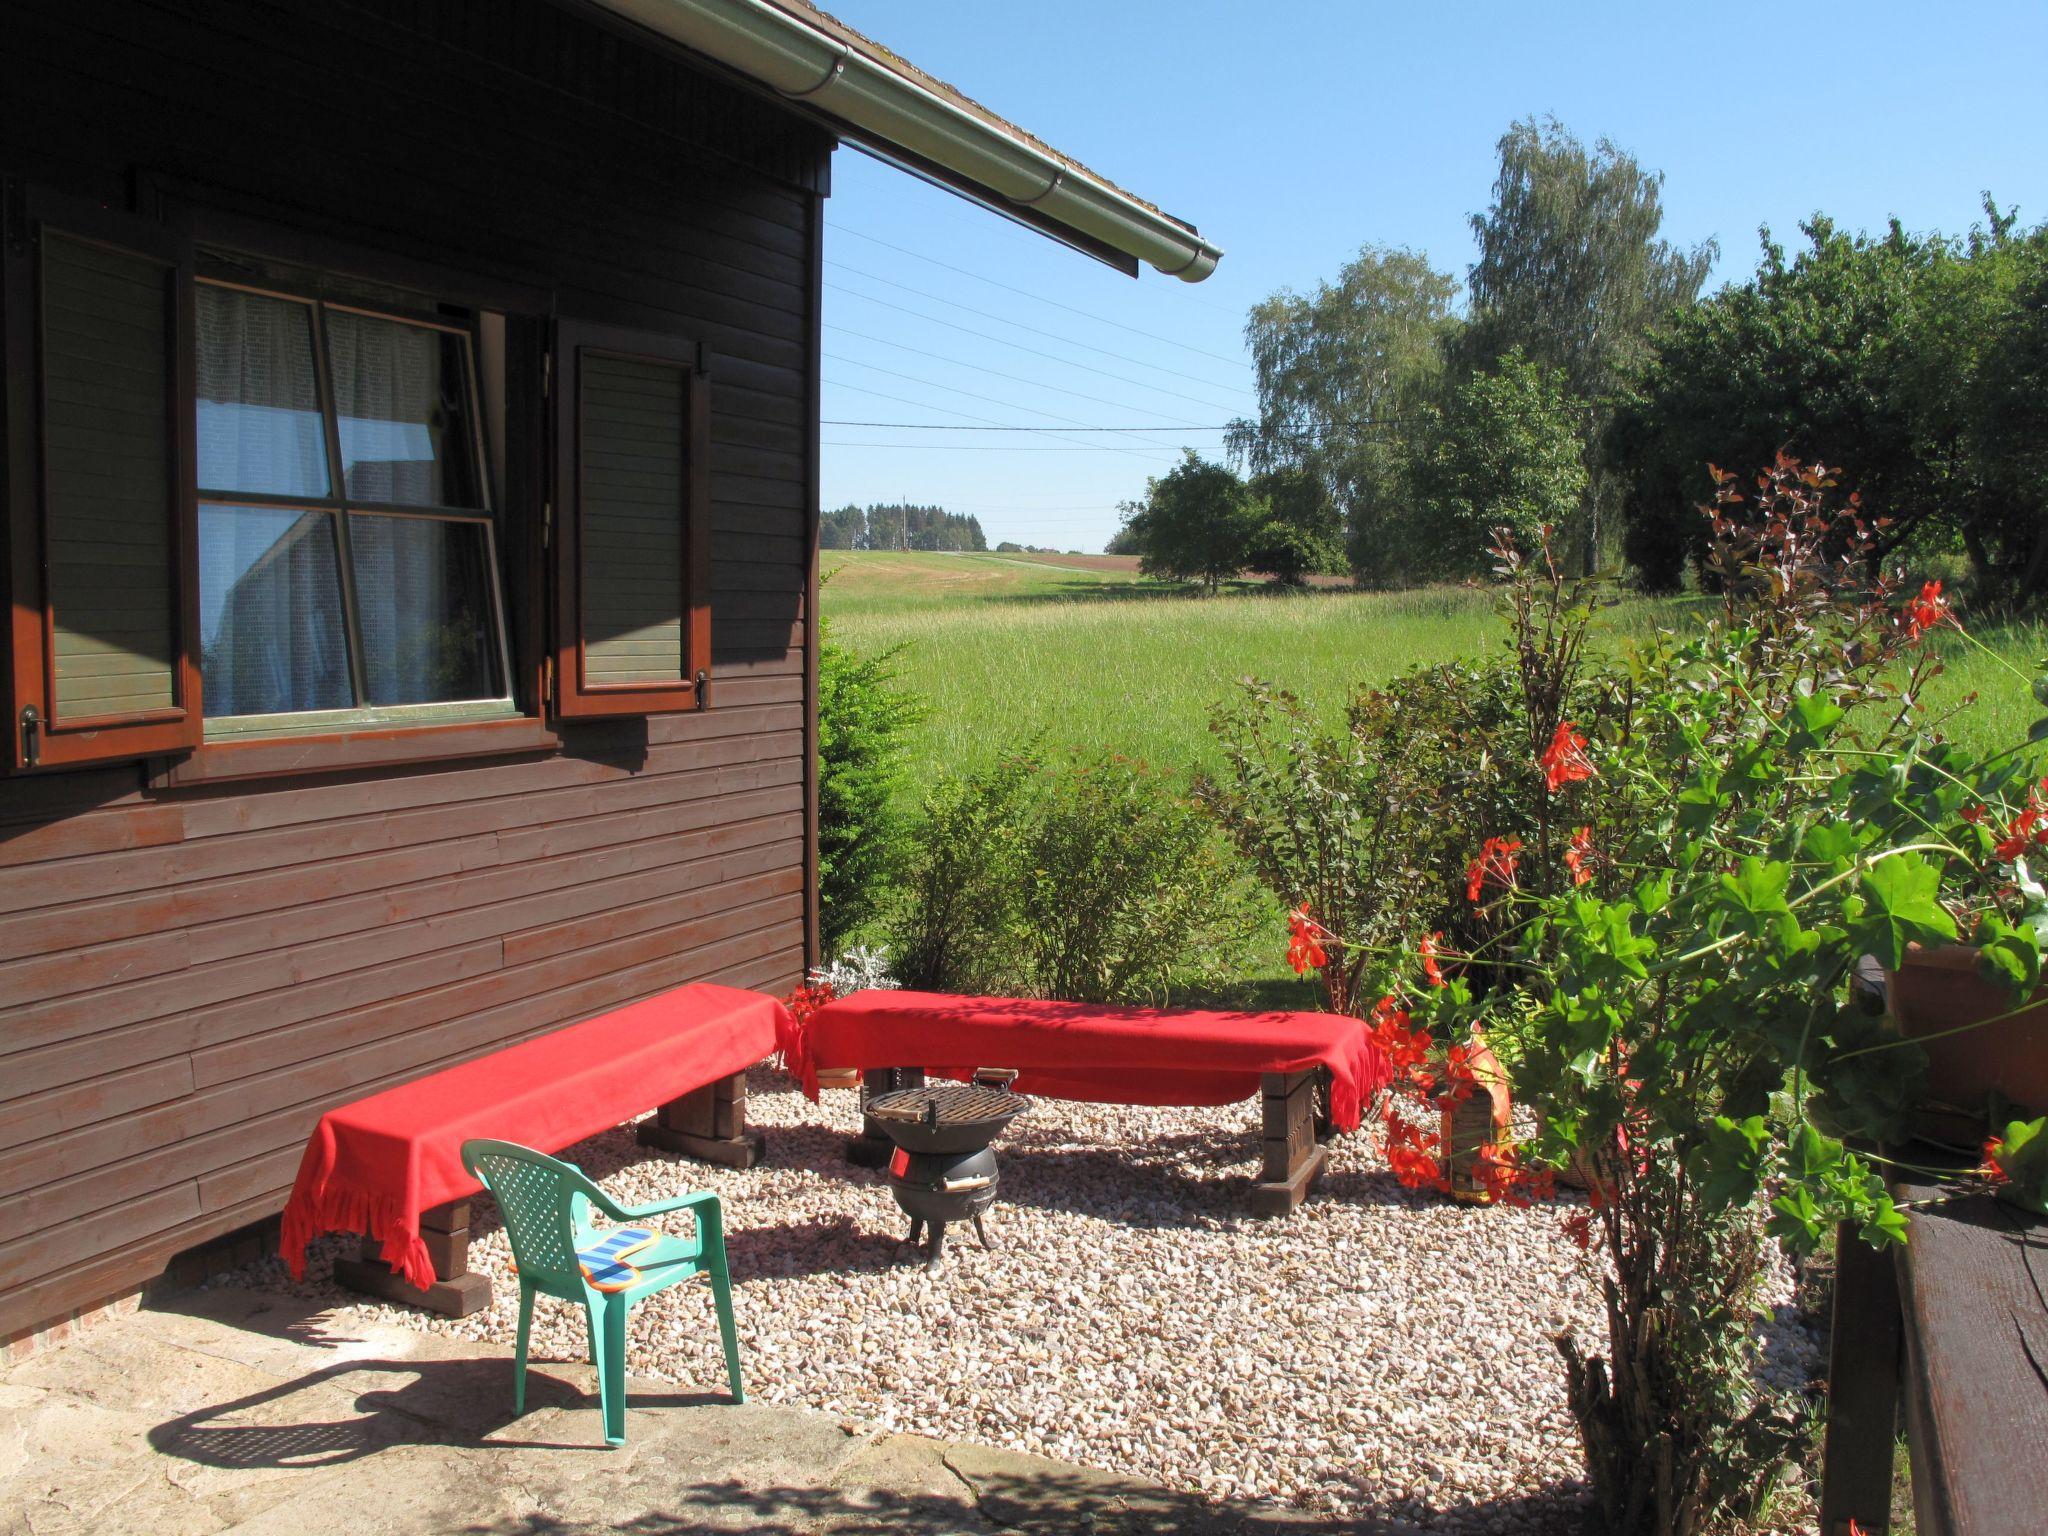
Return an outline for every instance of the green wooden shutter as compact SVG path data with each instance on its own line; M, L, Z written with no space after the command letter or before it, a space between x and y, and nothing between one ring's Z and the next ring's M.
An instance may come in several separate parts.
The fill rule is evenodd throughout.
M659 713L703 707L710 635L708 588L708 384L699 347L678 338L563 322L558 328L557 487L553 538L557 581L556 708L562 716Z
M191 648L191 414L187 395L190 265L183 241L161 226L110 211L35 198L28 203L30 239L10 256L7 287L10 545L15 605L12 666L14 766L58 766L191 750L201 735L197 671Z

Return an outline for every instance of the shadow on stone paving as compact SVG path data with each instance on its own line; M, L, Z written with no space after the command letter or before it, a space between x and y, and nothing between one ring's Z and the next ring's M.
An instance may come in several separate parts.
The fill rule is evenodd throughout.
M1549 1496L1504 1500L1443 1510L1422 1524L1388 1514L1322 1515L1270 1506L1221 1505L1135 1485L1123 1491L1115 1480L1096 1474L1034 1471L1027 1475L984 1472L972 1479L961 1476L959 1492L900 1493L827 1487L751 1486L734 1481L709 1482L677 1491L666 1508L593 1521L537 1513L464 1527L464 1536L676 1536L710 1530L743 1530L761 1536L938 1536L942 1533L1013 1533L1017 1536L1220 1536L1449 1536L1590 1536L1583 1512L1567 1498Z
M472 1359L351 1359L267 1389L181 1415L149 1430L147 1441L159 1453L210 1467L239 1470L329 1467L363 1459L400 1443L604 1453L603 1444L510 1439L500 1432L517 1422L511 1412L510 1365L502 1356ZM528 1411L557 1406L585 1406L585 1393L537 1365L528 1374ZM634 1391L628 1396L631 1411L724 1403L724 1394ZM297 1396L320 1416L301 1422L251 1422L273 1418L267 1410ZM338 1385L353 1393L354 1415L338 1413L339 1397L322 1389Z

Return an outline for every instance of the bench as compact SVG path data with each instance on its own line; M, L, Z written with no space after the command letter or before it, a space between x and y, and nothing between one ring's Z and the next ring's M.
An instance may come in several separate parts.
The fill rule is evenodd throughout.
M1887 1150L1900 1166L1890 1188L1907 1213L1906 1246L1874 1251L1845 1223L1838 1239L1820 1525L1821 1536L1845 1536L1851 1525L1873 1536L1889 1530L1896 1426L1903 1420L1919 1536L1980 1536L2036 1527L2048 1506L2048 1306L2041 1278L2048 1273L2048 1223L1984 1194L1960 1194L1918 1170L1961 1161L1918 1143Z
M652 1107L655 1113L636 1129L640 1143L736 1168L752 1167L763 1156L764 1138L746 1128L746 1069L774 1053L788 1016L780 1003L759 993L695 983L522 1042L330 1110L315 1125L283 1216L280 1251L295 1276L303 1276L305 1245L322 1231L364 1233L362 1256L336 1263L336 1279L356 1289L459 1318L490 1304L490 1282L467 1268L471 1200L481 1188L462 1164L460 1148L468 1139L502 1139L552 1154Z
M1015 1091L1034 1096L1139 1105L1220 1105L1260 1097L1263 1165L1250 1199L1254 1213L1283 1216L1299 1205L1324 1169L1328 1136L1357 1128L1364 1101L1391 1080L1391 1064L1368 1038L1365 1022L1346 1015L1286 1011L1240 1012L1138 1008L902 991L866 991L838 999L813 1012L801 1026L789 1020L781 1043L785 1063L814 1100L820 1071L858 1069L868 1075L864 1093L920 1084L926 1072L963 1078L985 1068L1015 1069ZM886 1160L889 1143L871 1123L848 1150L855 1162Z

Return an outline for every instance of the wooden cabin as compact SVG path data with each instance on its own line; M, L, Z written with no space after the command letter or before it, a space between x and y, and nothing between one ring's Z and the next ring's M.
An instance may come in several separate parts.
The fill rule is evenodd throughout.
M799 0L19 0L0 19L0 303L6 729L0 747L0 1343L133 1294L178 1255L275 1216L310 1126L329 1105L696 978L782 991L816 958L815 652L821 219L835 145L857 145L1135 274L1141 260L1192 281L1215 266L1214 245Z

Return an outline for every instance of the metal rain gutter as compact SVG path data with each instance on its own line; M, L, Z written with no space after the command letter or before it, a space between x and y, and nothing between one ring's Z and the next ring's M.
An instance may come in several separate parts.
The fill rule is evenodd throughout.
M1189 228L1050 155L765 0L599 0L605 8L769 86L784 97L814 107L865 135L944 168L1030 213L1078 232L1183 281L1199 282L1213 272L1224 251Z

